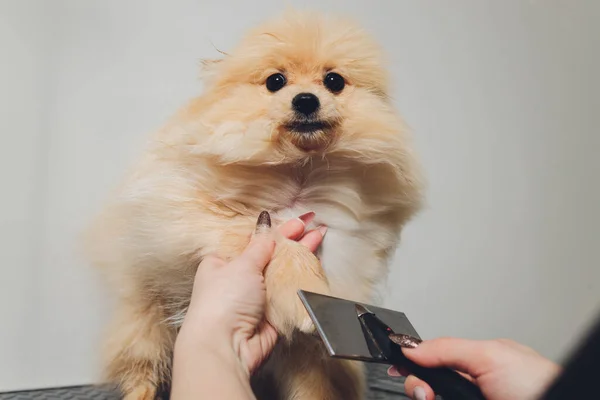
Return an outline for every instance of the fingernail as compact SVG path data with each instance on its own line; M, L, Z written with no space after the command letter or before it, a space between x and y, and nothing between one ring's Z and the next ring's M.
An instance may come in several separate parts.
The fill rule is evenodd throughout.
M324 225L320 226L316 229L321 233L321 235L324 237L327 231L328 231L328 227Z
M392 366L388 368L387 373L390 376L396 377L400 377L401 375L398 371L395 366Z
M416 400L427 400L427 397L425 389L422 387L418 386L414 388L413 393L413 399Z
M298 218L305 226L311 222L314 218L315 217L315 213L313 212L308 212L304 214L298 217Z
M423 341L417 338L416 338L409 335L401 334L391 334L390 336L389 334L389 339L393 342L404 348L414 348L418 347L419 344Z
M271 227L271 221L270 214L266 211L262 211L264 212L261 212L258 218L256 226L255 233L260 233L269 231Z

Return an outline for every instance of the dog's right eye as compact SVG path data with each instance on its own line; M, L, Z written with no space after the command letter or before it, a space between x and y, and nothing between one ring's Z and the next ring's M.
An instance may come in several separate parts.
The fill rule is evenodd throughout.
M276 73L274 74L269 76L266 81L266 85L267 89L271 92L275 92L281 89L286 85L287 81L286 77L282 74L280 73Z

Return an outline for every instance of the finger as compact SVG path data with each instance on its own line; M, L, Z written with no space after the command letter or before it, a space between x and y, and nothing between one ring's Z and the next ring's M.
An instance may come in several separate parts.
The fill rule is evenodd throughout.
M453 338L441 338L422 342L416 349L404 348L403 351L407 358L424 367L448 367L463 372L476 378L482 370L488 368L489 363L494 357L489 353L495 349L485 344L488 342Z
M292 240L296 240L302 236L305 231L306 226L314 219L315 213L313 212L309 212L298 217L290 220L286 222L286 223L279 227L279 232L285 237Z
M531 354L538 354L535 350L529 347L515 341L511 339L504 339L500 338L502 339L496 339L492 341L494 341L501 345L520 351Z
M254 334L248 340L248 344L254 348L257 352L257 355L261 358L265 358L269 355L276 343L278 338L277 332L273 326L265 320L262 320L256 327Z
M258 336L264 353L263 353L265 357L269 355L272 350L277 342L278 336L276 329L269 323L264 319L260 324L256 333Z
M258 219L255 232L249 244L239 257L232 261L232 264L252 268L262 272L271 259L275 245L275 241L271 233L271 224L270 215L264 210L260 215Z
M456 372L463 377L469 381L473 383L476 383L475 379L471 377L471 376L466 373L465 373L458 371L454 371Z
M255 236L258 235L266 233L270 233L271 227L271 219L270 214L266 211L262 211L258 217L255 229Z
M435 394L428 384L423 381L412 375L409 375L406 379L404 385L406 394L411 398L415 400L432 400L435 398Z
M269 355L275 346L278 338L277 332L274 327L264 320L256 327L256 330L252 336L248 339L247 343L249 351L248 354L248 358L245 360L248 365L250 374L253 374L255 371Z
M315 252L321 243L327 230L327 226L322 226L317 229L307 232L299 241L299 243L307 247L311 252Z
M274 238L269 235L255 235L249 244L240 256L233 261L232 264L237 265L256 270L262 273L264 269L270 261L274 252L275 244Z
M392 366L388 368L387 373L389 376L396 377L403 376L405 377L411 374L404 368L402 367Z

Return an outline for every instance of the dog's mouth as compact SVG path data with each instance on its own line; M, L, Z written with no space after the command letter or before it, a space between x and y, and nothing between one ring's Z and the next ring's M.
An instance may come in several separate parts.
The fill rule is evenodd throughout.
M306 151L313 151L325 148L331 140L331 130L334 126L333 124L327 121L318 120L316 121L293 121L286 124L285 128L291 135L292 142L299 148Z
M331 127L331 124L324 121L313 121L309 122L292 122L286 125L286 128L291 132L302 134L308 134L320 131L325 130Z

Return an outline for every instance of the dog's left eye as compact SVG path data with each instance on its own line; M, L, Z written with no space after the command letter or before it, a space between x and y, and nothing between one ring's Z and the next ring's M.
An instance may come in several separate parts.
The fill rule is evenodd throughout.
M282 74L280 73L276 73L274 74L269 76L266 81L266 85L267 89L271 92L275 92L281 89L286 85L287 81L286 77Z
M345 82L344 78L340 75L334 72L330 72L326 74L323 83L327 89L334 93L338 93L342 91L345 86Z

